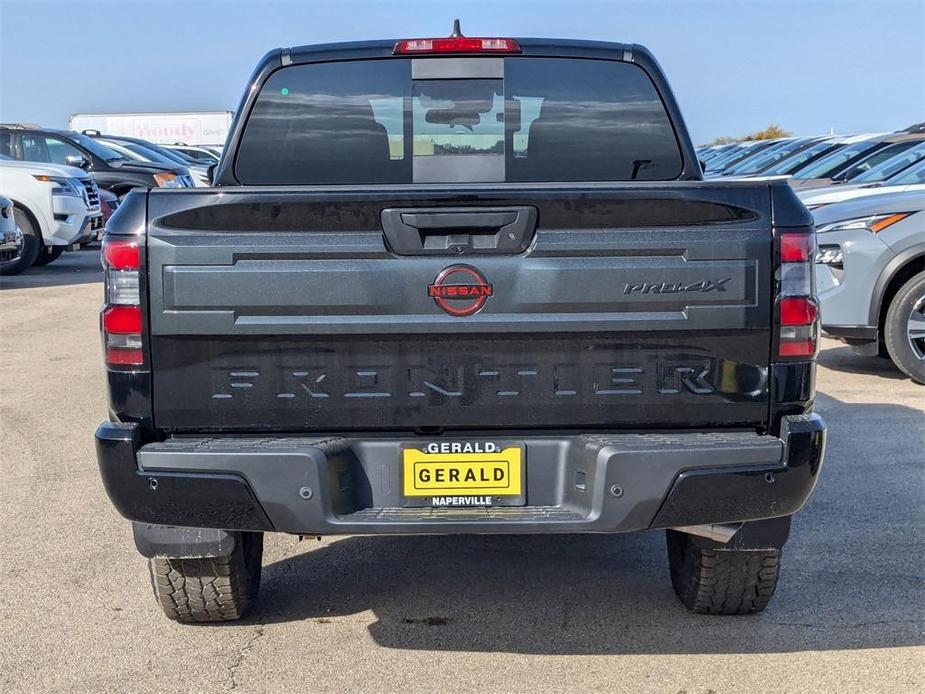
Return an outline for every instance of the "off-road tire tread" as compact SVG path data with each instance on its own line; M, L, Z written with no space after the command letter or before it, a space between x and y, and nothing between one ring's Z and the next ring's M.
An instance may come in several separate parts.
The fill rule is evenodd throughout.
M223 557L190 559L184 558L155 557L149 560L150 577L155 595L166 616L178 622L189 623L234 621L242 617L256 599L260 582L262 547L262 533L241 533L244 539L237 542L231 556Z
M683 604L695 613L721 615L740 615L761 612L766 608L775 591L779 576L781 549L739 550L715 549L702 549L695 546L686 534L669 530L667 536L671 579L675 592Z

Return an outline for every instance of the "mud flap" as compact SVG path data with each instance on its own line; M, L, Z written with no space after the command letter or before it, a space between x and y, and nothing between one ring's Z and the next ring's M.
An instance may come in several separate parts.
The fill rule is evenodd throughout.
M133 522L132 526L136 548L144 557L197 558L222 557L230 556L242 533L217 529L180 527L148 524Z

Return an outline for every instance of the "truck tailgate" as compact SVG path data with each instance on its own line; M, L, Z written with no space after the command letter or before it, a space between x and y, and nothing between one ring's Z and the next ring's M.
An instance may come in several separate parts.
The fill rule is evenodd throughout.
M768 367L771 337L772 239L771 198L767 183L676 182L572 185L508 185L501 187L246 188L148 193L147 292L155 425L171 431L310 431L540 428L760 426L768 420ZM461 287L473 297L448 296L442 285ZM395 219L413 228L396 237Z

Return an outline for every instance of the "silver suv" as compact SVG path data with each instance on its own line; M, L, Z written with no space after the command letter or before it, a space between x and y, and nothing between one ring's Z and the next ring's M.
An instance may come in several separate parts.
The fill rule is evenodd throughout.
M925 185L909 185L899 191L888 188L872 189L871 193L842 202L816 207L813 212L817 229L816 286L821 305L822 328L826 333L844 340L862 354L886 354L905 373L919 383L925 383Z

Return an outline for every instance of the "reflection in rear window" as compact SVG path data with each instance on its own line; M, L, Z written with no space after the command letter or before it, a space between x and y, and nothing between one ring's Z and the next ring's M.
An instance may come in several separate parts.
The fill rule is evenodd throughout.
M292 66L275 71L263 86L245 127L235 165L236 176L243 184L373 184L382 183L671 180L681 175L681 151L666 109L647 74L636 65L603 60L519 58L505 58L503 79L411 79L410 58Z

